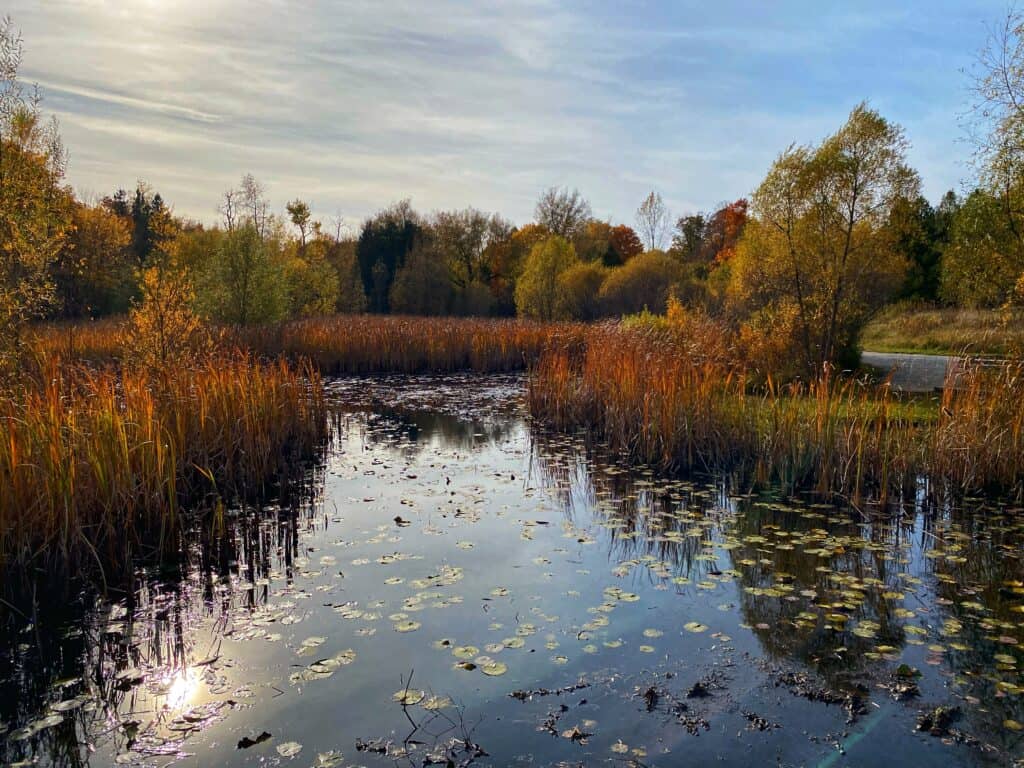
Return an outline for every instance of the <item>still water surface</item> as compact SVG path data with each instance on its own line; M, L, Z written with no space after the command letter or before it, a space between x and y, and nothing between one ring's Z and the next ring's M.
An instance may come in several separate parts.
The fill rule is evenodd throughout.
M575 437L545 435L528 423L517 376L338 379L329 388L342 408L330 454L309 479L314 498L298 506L235 512L223 537L201 537L181 572L149 568L125 598L111 601L86 588L78 601L46 601L33 619L5 611L0 650L0 762L51 765L519 766L632 765L936 766L1013 764L1024 756L1024 572L1021 510L972 502L935 512L908 504L899 518L766 495L737 494L712 481L666 481L586 449Z

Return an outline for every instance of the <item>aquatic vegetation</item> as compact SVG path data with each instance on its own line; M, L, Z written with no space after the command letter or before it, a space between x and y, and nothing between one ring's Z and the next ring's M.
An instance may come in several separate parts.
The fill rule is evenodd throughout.
M294 463L315 458L327 437L327 413L319 376L311 369L279 363L261 364L248 355L210 359L188 370L162 374L135 370L93 370L82 367L50 365L38 384L28 383L20 393L0 399L0 565L44 565L64 569L95 560L125 564L131 552L146 540L155 548L174 540L180 520L205 507L215 512L236 497L255 497Z
M361 315L336 315L247 328L225 327L214 330L223 347L244 349L269 358L281 357L309 361L323 373L439 373L466 370L493 372L525 370L549 344L570 345L581 338L585 325L570 323L548 323L511 319ZM122 321L113 319L96 322L51 324L34 327L31 339L33 354L40 360L57 358L98 362L122 358Z
M972 503L964 508L908 505L902 517L862 516L842 504L799 502L778 494L728 496L721 481L659 477L653 466L630 466L626 457L588 447L583 438L544 431L523 421L523 406L511 405L496 436L470 443L444 419L419 419L419 430L361 405L332 423L337 432L324 468L315 472L322 490L300 506L225 511L225 533L210 550L200 546L177 582L159 571L144 575L131 597L86 599L77 614L50 605L33 620L8 613L0 636L0 761L53 763L94 750L93 761L141 766L197 753L220 765L294 759L294 764L345 765L381 758L423 764L463 738L461 723L497 765L530 756L536 764L613 764L616 754L668 763L684 750L695 756L777 751L785 762L816 764L841 748L864 763L899 738L908 762L936 754L962 765L1019 759L1024 635L1024 511L1012 505ZM430 382L361 378L345 386L372 388L377 399L475 415L497 387L458 387L451 376L443 407L404 391ZM939 717L939 733L960 745L929 744L932 729L913 734L916 721L960 707L955 723ZM42 645L27 641L26 625L41 629ZM394 632L394 623L414 620L419 631ZM694 739L709 730L731 739ZM856 740L871 729L883 738Z
M779 482L791 489L808 488L860 502L870 496L880 499L912 493L924 479L933 483L932 491L1024 493L1024 363L1011 362L995 368L971 365L953 371L940 401L899 399L886 384L878 386L826 370L818 380L781 385L752 371L740 357L722 356L719 344L708 349L702 339L684 339L665 329L608 325L589 327L582 349L549 347L530 374L528 401L532 415L563 432L581 429L637 463L651 464L669 471L709 470L738 472L744 478L762 483Z

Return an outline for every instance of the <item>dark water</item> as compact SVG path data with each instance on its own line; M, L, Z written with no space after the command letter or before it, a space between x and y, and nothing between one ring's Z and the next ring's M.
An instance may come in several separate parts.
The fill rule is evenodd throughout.
M310 478L315 498L297 507L238 511L225 536L198 543L180 572L149 567L121 600L106 601L87 588L75 601L41 599L34 618L0 606L0 762L54 765L640 765L1010 765L1024 757L1024 576L1022 511L976 501L936 512L907 505L900 517L872 523L870 513L762 496L727 495L715 482L666 482L583 450L578 440L532 431L521 405L522 382L514 377L451 377L440 379L338 380L332 397L348 405L326 466Z

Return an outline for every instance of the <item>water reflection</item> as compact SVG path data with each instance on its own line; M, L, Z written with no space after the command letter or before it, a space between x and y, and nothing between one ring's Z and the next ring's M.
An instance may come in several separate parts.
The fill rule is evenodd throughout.
M909 734L919 710L942 704L960 707L961 717L944 736L982 743L935 758L970 765L1019 758L1024 748L1011 723L1024 722L1021 669L1024 613L1024 528L1020 508L974 504L924 506L928 494L908 493L898 517L775 496L731 493L725 480L659 480L650 469L627 468L576 437L545 434L525 419L515 377L345 380L333 385L334 397L350 406L338 416L333 457L262 505L227 511L220 526L186 532L175 561L141 562L129 579L109 586L112 600L84 582L72 601L46 600L42 578L31 609L0 609L0 761L65 765L162 760L253 762L294 749L282 734L306 732L303 740L337 736L346 753L361 739L359 761L421 762L470 721L493 762L619 761L618 738L648 739L648 751L689 737L666 733L656 710L636 703L636 688L699 675L702 662L732 671L739 688L718 694L717 708L689 701L692 717L716 720L770 705L783 728L757 733L755 747L704 739L718 755L762 748L796 763L817 760L825 747L786 735L808 729L798 696L778 698L779 676L796 670L810 675L816 689L857 697L900 723L893 732ZM601 714L547 728L545 702L533 724L509 691L553 688L584 678L611 681L586 693ZM396 662L433 696L453 698L464 708L446 712L431 745L401 744L410 708L395 705ZM452 671L451 653L437 639L452 636L475 651L466 657L474 671ZM485 654L510 670L481 695ZM911 764L931 759L921 738L905 745ZM392 742L383 757L367 746L375 733ZM586 745L561 734L597 730ZM846 714L820 727L842 730ZM324 718L341 707L346 722Z

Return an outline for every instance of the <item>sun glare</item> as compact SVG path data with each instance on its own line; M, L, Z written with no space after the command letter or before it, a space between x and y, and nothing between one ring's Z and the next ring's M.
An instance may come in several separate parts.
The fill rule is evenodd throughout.
M184 708L191 700L198 690L200 679L191 669L187 668L178 671L170 678L166 693L165 705L170 709L175 710Z

